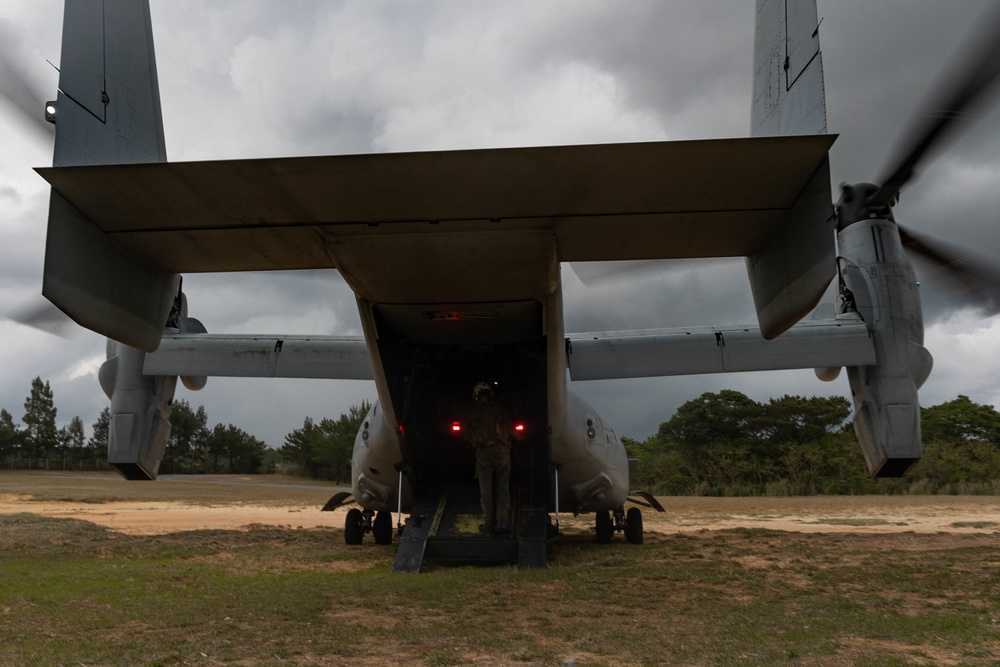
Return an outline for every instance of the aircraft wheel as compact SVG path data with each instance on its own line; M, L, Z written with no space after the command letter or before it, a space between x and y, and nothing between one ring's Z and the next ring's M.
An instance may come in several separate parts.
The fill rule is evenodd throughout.
M595 542L599 544L610 544L612 539L613 531L613 525L610 514L608 510L601 510L596 512L596 535Z
M354 508L347 513L345 524L345 543L348 545L357 545L362 543L364 531L363 524L363 518L361 510Z
M373 535L376 544L383 545L387 545L392 543L392 517L391 512L385 511L379 511L373 523Z
M628 510L626 518L626 528L625 530L627 542L631 544L641 545L643 542L643 529L642 514L639 508L633 507Z

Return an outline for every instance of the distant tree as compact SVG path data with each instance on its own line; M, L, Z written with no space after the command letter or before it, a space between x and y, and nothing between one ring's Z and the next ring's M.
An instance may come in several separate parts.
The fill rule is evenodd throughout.
M316 453L319 448L317 441L322 436L315 426L312 418L307 416L304 420L303 425L300 429L296 429L286 435L284 445L278 449L279 454L284 458L293 462L300 466L311 476L315 477L317 461Z
M955 400L921 410L922 422L923 457L910 474L912 478L925 481L927 490L957 492L969 485L994 482L1000 478L1000 414L992 406L975 404L967 396L959 395Z
M302 428L294 430L286 436L285 443L277 452L284 458L299 465L312 477L339 480L344 480L349 477L354 443L363 421L371 406L370 402L364 401L359 405L350 407L347 413L343 414L336 420L325 418L316 424L311 417L306 417Z
M770 470L763 469L755 454L764 435L761 424L761 406L742 393L732 390L724 390L717 393L706 393L681 405L670 420L661 424L656 435L658 441L678 454L678 462L683 472L697 483L725 486L739 485L751 479L760 483L770 475Z
M210 459L212 472L218 472L220 462L224 460L228 463L228 472L232 474L240 473L245 474L257 473L261 467L267 447L265 443L231 424L224 426L218 423L207 437L206 446Z
M925 441L937 440L950 442L971 441L986 441L1000 445L1000 413L990 405L980 405L973 402L966 395L959 395L955 400L921 410L922 436Z
M775 443L780 453L782 479L787 482L789 492L797 495L814 494L841 494L874 492L878 490L877 483L870 479L864 459L853 431L842 429L829 432L812 439L796 442Z
M79 416L74 416L71 420L70 424L60 429L58 435L60 454L65 457L70 456L74 458L78 458L82 456L84 452L85 442L85 435L83 423Z
M791 443L801 443L819 440L827 434L841 430L851 413L851 403L845 398L840 396L832 397L814 397L790 396L786 395L778 399L771 399L763 408L759 423L760 430L772 441Z
M966 492L968 485L1000 481L1000 450L991 442L983 440L970 440L952 441L935 439L924 442L922 456L910 474L911 479L926 481L925 490L931 492Z
M24 404L25 414L22 420L25 426L27 444L30 456L37 458L46 456L58 447L58 431L56 425L56 409L51 388L47 381L43 383L39 376L32 381L30 393Z
M172 405L169 419L172 427L170 436L166 444L165 455L160 467L160 471L181 472L191 472L205 453L209 431L207 427L207 415L203 405L194 412L186 400L180 399Z
M92 424L92 434L87 443L89 456L98 457L106 455L108 447L110 426L110 407L105 407L101 412L97 420Z
M845 398L786 396L761 404L736 391L724 390L717 393L706 393L680 406L671 419L661 425L656 435L639 446L632 444L638 458L652 461L651 469L663 473L659 487L670 492L735 493L763 493L773 484L782 484L785 492L814 493L834 489L845 492L870 486L854 435L843 430L852 409Z
M0 411L0 458L16 455L23 444L24 438L24 432L15 424L11 414L4 409Z
M325 469L327 473L325 477L333 480L342 481L349 478L354 444L363 421L371 406L367 401L363 401L359 406L351 406L346 414L341 414L337 420L326 418L321 421L318 428L322 436L319 441L319 448L317 452L320 467Z
M657 435L663 438L673 439L686 447L695 448L717 442L721 440L736 441L756 436L753 429L760 413L760 405L740 392L733 390L723 390L717 393L706 393L681 405L669 420L660 425Z
M690 485L691 478L679 473L682 467L680 458L677 452L663 446L663 443L654 436L642 442L623 436L621 441L629 458L637 460L638 466L635 474L630 477L630 488L645 490L662 490L675 493L685 491Z

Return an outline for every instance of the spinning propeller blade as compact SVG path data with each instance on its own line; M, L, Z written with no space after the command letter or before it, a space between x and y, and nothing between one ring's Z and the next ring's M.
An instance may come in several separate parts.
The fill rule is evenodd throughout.
M940 83L929 96L903 136L894 157L882 172L885 176L877 182L881 186L869 186L873 193L865 202L869 210L885 209L897 202L900 191L914 176L920 162L933 150L952 137L962 127L957 121L968 118L975 105L985 102L990 93L996 92L996 80L1000 75L1000 5L987 12L972 38L967 40ZM918 255L937 267L936 271L949 278L961 291L959 298L965 304L974 305L989 316L1000 312L1000 265L925 235L918 235L897 225L902 243L909 251Z
M53 126L44 119L44 105L46 99L30 81L30 78L13 52L13 47L18 43L9 30L0 24L0 95L8 101L17 109L32 129L37 138L51 144L53 133Z
M70 333L76 329L77 325L67 316L52 304L38 296L30 303L24 304L12 311L5 313L3 317L18 323L64 338L69 338Z
M938 267L936 271L943 272L952 281L958 285L961 291L958 297L961 301L980 309L987 317L1000 313L1000 266L966 251L937 240L912 232L897 225L901 240L908 251L929 261Z
M926 154L956 129L956 121L968 117L968 110L988 92L993 92L993 84L1000 73L1000 7L994 7L981 22L975 36L966 43L943 81L928 98L897 151L896 157L883 172L884 177L876 181L882 185L870 201L873 206L885 206L895 201L901 189L914 175L916 167Z

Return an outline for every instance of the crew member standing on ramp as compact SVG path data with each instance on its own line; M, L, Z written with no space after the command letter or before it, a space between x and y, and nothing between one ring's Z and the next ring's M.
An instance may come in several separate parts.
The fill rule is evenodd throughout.
M509 532L510 491L509 486L511 470L511 422L503 408L494 401L493 390L487 382L479 382L473 389L474 406L469 419L469 441L476 454L476 473L479 483L484 522L479 531L484 534Z

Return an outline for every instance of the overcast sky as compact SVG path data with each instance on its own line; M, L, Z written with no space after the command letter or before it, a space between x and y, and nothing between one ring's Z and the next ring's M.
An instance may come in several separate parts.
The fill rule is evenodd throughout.
M740 137L749 136L754 2L566 1L451 2L151 0L168 159L189 160L489 147ZM985 8L985 2L858 2L819 2L830 132L841 134L831 153L833 184L876 179L900 131ZM676 264L678 266L596 288L586 288L564 267L567 332L752 323L754 314L742 260ZM973 113L960 137L926 163L895 211L899 222L997 258L1000 247L1000 113L993 105ZM360 334L360 323L352 295L335 273L184 276L191 312L213 332ZM0 314L39 299L48 189L31 167L51 164L51 146L0 100ZM61 425L78 414L89 427L107 402L95 376L104 356L104 339L82 330L65 340L0 319L0 405L19 419L33 377L51 381ZM823 384L809 371L573 383L620 435L644 439L683 402L704 392L734 388L760 401L786 394L850 396L846 378ZM936 367L921 393L922 405L934 405L964 393L977 402L1000 406L1000 320L955 307L954 291L920 264L929 347ZM351 405L376 396L372 383L211 378L201 393L178 388L177 397L206 408L210 423L234 423L276 447L306 417L338 416ZM37 87L54 99L60 53L62 1L56 0L0 0L0 47L29 71Z

